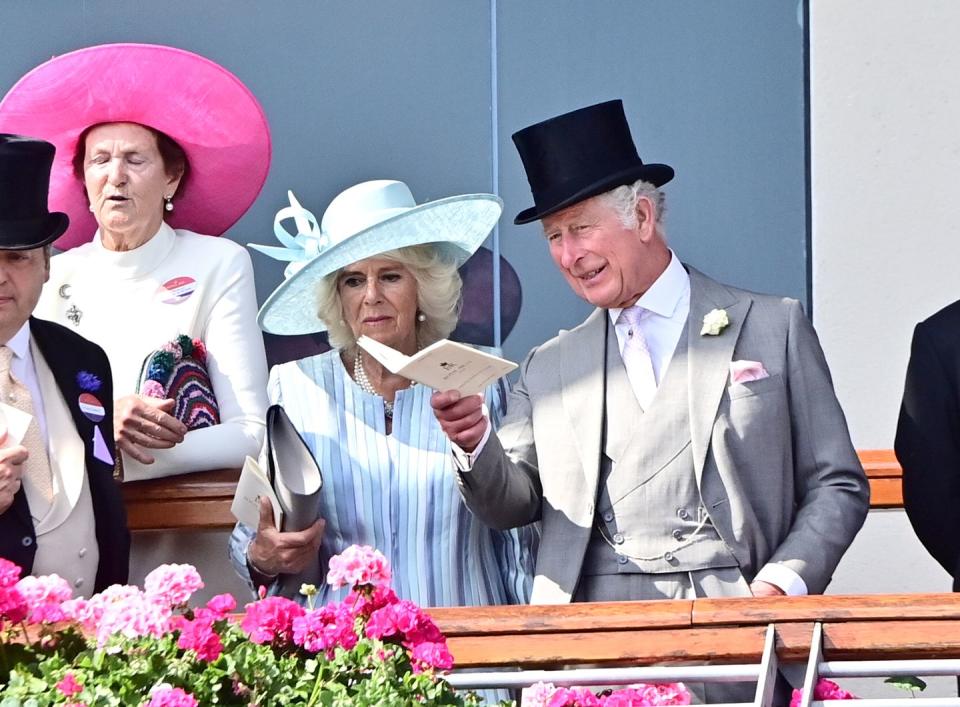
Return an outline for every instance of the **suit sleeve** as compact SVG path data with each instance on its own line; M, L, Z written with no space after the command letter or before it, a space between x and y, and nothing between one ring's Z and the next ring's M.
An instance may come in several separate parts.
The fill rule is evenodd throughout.
M915 328L895 443L895 450L903 470L904 505L908 516L921 542L940 564L955 578L960 576L960 514L957 510L960 499L960 404L958 400L957 357L944 349L933 328L922 323Z
M850 437L845 418L834 391L827 364L814 329L797 302L793 300L790 305L787 351L787 374L789 390L790 421L794 455L794 486L796 509L792 525L787 535L776 549L770 561L781 563L801 576L811 593L823 593L837 565L862 525L869 508L869 486Z
M533 432L532 405L526 382L526 376L536 353L534 348L521 365L519 380L508 396L507 413L496 435L491 436L476 459L470 473L456 472L458 484L467 507L489 526L499 529L517 528L540 519L542 493Z

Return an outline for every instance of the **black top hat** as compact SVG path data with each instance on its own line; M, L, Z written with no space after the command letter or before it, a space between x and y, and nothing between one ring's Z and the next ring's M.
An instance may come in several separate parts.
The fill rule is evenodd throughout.
M672 167L662 164L644 164L637 153L623 109L622 101L618 99L579 109L530 126L513 134L513 140L518 150L530 184L535 206L520 212L514 220L514 224L524 224L539 219L580 201L641 179L660 187L675 176Z
M37 248L51 243L68 229L69 219L65 213L49 212L47 199L49 188L50 172L55 152L54 145L41 140L12 134L0 134L0 250L23 250Z

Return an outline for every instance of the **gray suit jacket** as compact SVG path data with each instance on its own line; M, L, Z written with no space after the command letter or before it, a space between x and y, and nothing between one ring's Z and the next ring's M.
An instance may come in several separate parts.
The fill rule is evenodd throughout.
M869 487L850 438L816 334L796 300L756 294L723 285L690 268L691 302L687 326L690 421L696 478L704 504L719 534L730 547L748 581L768 562L783 563L802 577L811 593L822 593L840 559L861 526L868 509ZM462 493L470 509L493 527L506 528L541 520L542 534L532 596L533 603L566 603L575 591L594 518L601 451L606 310L597 309L585 322L532 350L522 365L519 382L510 396L507 417L476 458L471 471L457 474ZM734 360L761 361L770 377L742 384L730 384L729 365ZM718 336L700 336L703 315L715 308L725 309L731 323Z

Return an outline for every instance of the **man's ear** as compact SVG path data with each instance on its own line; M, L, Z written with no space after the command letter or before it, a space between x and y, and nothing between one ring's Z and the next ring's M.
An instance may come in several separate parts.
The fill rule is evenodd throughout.
M642 241L646 242L656 234L656 208L651 199L646 196L638 196L636 206L637 227Z

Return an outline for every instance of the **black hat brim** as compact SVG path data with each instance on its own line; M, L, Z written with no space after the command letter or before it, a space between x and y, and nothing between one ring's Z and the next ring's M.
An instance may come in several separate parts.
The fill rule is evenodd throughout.
M60 212L54 212L34 218L11 220L0 220L0 250L27 250L42 247L51 243L61 236L67 229L69 225L69 219L66 213Z
M641 179L659 187L669 182L674 176L674 169L668 165L653 163L635 166L609 175L604 178L589 185L553 204L540 208L536 206L524 210L517 214L514 220L514 224L521 225L541 219L585 199L604 193L624 184L629 184Z

